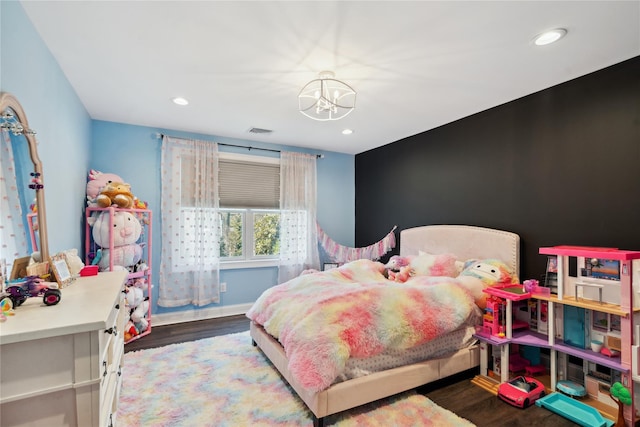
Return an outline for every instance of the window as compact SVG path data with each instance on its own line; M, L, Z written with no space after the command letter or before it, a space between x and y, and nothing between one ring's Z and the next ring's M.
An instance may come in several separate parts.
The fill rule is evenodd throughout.
M222 209L220 214L222 227L220 254L222 260L234 261L252 259L275 259L279 253L279 231L280 213L276 210L232 209Z
M280 174L279 159L275 158L221 153L219 162L221 239L220 244L220 260L228 265L232 262L264 261L277 259L279 252L280 213L279 209L280 193Z
M217 177L219 181L219 210L215 210L212 186L195 184L202 168L211 169L215 162L202 159L195 159L182 152L180 177L181 181L180 194L181 212L179 224L179 263L186 267L197 262L194 253L198 253L205 262L214 260L218 255L214 248L219 244L220 261L229 267L235 262L243 263L241 267L249 267L249 261L261 265L279 258L280 240L280 163L279 158L224 153L219 154ZM208 171L207 176L215 176L215 171ZM219 241L212 236L219 236ZM193 164L198 165L194 170Z

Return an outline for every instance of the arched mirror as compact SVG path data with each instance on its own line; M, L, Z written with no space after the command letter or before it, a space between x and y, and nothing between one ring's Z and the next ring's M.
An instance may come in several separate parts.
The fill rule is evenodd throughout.
M5 92L0 92L0 127L1 131L0 146L0 257L6 261L9 275L11 268L11 264L17 259L39 252L42 261L48 261L49 257L42 164L37 151L37 143L34 130L30 129L26 115L21 105L13 95Z

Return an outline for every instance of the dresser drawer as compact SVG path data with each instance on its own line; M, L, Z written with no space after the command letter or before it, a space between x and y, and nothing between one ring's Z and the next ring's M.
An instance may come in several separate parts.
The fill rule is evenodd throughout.
M106 322L106 326L99 338L99 343L100 353L106 350L112 337L121 333L123 326L121 323L122 312L124 306L122 296L118 294L118 298L114 302Z
M120 367L124 346L123 320L124 316L124 307L122 293L115 302L108 318L107 328L99 332L99 339L100 369L99 373L101 382L100 395L101 403L105 398L105 394L108 393L107 388L110 376L117 372Z
M120 345L116 350L113 363L109 366L107 374L104 379L101 387L100 410L100 426L106 426L113 424L117 410L119 396L122 380L122 364L124 353L124 346L122 341Z

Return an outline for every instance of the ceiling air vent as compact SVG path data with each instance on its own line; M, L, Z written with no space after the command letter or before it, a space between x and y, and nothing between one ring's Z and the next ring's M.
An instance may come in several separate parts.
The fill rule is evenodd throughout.
M256 128L254 127L249 129L249 133L260 134L269 134L273 132L273 131L268 129Z

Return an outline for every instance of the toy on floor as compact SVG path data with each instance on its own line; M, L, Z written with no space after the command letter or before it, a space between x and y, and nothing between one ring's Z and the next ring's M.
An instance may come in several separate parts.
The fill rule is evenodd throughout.
M546 373L546 369L544 365L539 364L537 365L529 365L525 367L525 372L527 376L542 375Z
M545 386L538 380L532 377L518 376L511 380L501 384L498 388L498 397L507 403L517 407L524 408L528 407L538 399L545 396L546 392Z
M587 393L585 387L573 381L569 380L562 380L557 382L556 386L557 390L571 397L584 397Z
M580 425L585 426L593 426L612 427L614 422L604 417L593 407L560 393L551 393L544 397L540 398L535 402L536 406L543 407Z

